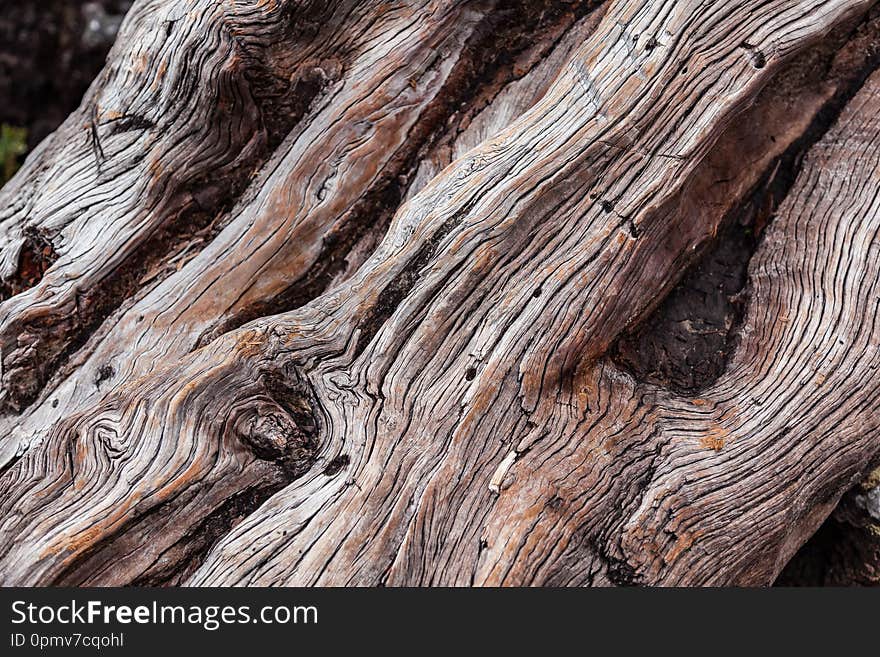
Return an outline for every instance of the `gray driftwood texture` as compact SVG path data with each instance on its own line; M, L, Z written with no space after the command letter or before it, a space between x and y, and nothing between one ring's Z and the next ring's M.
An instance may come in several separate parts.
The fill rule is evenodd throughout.
M606 2L451 0L141 0L130 10L105 68L76 112L33 155L0 194L0 358L0 576L3 584L403 585L769 584L852 486L865 478L880 459L880 239L880 20L874 2L850 0L615 0ZM760 236L718 371L697 385L681 386L655 373L632 345L692 263L746 213Z

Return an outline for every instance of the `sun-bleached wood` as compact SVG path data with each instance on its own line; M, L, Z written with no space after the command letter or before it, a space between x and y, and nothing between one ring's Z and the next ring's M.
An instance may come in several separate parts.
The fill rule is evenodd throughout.
M811 150L749 268L751 295L740 345L719 381L694 398L636 380L606 357L616 338L645 318L731 214L842 91L843 72L855 67L849 46L830 56L825 80L811 79L799 57L857 28L874 3L854 1L585 3L138 2L108 67L75 117L31 159L4 196L7 235L4 276L13 280L29 230L67 212L91 238L41 231L58 256L36 285L3 301L5 390L10 411L1 419L0 560L4 583L376 584L767 584L880 453L872 378L878 336L875 335L878 81L870 77L829 133ZM151 148L128 145L136 154L116 154L95 123L89 148L72 137L110 90L139 88L152 104L164 94L187 97L170 116L156 103ZM148 61L168 61L196 92L172 83L154 94L114 73L158 30L184 45L149 52ZM57 340L52 319L23 342L20 326L31 326L28 312L59 318L69 302L91 286L117 298L118 310L97 308ZM233 198L198 203L207 217L204 236L179 229L183 209L166 209L201 190L207 179L223 180ZM127 273L135 252L157 230L165 255L134 284L100 286L115 271ZM530 46L515 45L489 69L478 68L502 33L523 16L536 21ZM149 161L179 171L156 212ZM60 176L46 194L46 171L90 159L90 183ZM252 112L211 89L226 90L222 70L248 86ZM209 133L237 135L217 155L209 138L185 128L187 111L205 112L196 124ZM100 174L93 163L135 161L130 178ZM291 17L308 16L315 29L287 34ZM66 185L84 184L75 213ZM224 157L247 163L224 175ZM216 63L194 67L203 49ZM119 184L120 198L97 202Z

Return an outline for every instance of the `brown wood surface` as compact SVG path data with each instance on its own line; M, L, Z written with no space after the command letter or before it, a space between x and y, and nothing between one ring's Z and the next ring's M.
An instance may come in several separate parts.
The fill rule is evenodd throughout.
M367 2L144 0L130 11L105 69L75 114L37 150L0 195L2 415L0 419L0 569L3 584L452 584L456 585L769 584L852 486L876 467L880 454L877 392L880 193L880 21L874 2L848 0L529 2L454 0ZM726 327L732 344L713 376L685 390L632 364L645 349L619 344L652 330L655 314L687 269L748 212L760 237L747 269L742 318Z

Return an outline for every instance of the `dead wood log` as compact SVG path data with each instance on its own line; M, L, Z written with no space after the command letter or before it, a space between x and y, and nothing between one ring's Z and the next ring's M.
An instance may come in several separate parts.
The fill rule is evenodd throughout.
M167 0L135 3L104 71L76 114L37 151L0 197L4 297L0 311L4 410L0 468L0 563L4 583L391 584L769 584L851 485L870 471L880 455L875 387L877 186L878 18L870 1L678 2L501 2L440 0L403 3ZM746 316L726 327L737 349L699 386L676 386L642 368L632 342L696 256L746 210L769 224L748 269ZM23 285L22 263L50 259L35 286Z
M785 567L775 584L781 586L877 586L880 582L880 470L875 470L866 480L846 493L835 510L822 526Z

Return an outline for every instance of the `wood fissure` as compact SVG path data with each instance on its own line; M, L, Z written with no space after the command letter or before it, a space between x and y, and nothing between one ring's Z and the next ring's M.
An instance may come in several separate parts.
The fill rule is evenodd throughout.
M124 299L137 290L139 283L177 244L186 243L231 207L253 174L302 115L327 81L327 64L312 50L281 45L285 39L296 45L303 37L284 20L284 9L295 2L278 3L275 13L250 13L243 3L235 3L235 11L190 2L195 10L171 21L184 8L173 2L139 4L128 16L110 61L78 111L31 157L16 179L0 194L2 240L0 272L8 293L0 306L0 353L3 359L2 410L16 413L33 401L50 375ZM54 265L20 285L23 276L17 264L28 234L38 233L53 247ZM313 6L300 15L305 25L321 20L329 21L340 2ZM33 197L34 189L51 179L53 193ZM107 214L118 218L114 229L101 225ZM168 23L182 26L173 32L163 27ZM337 56L344 56L345 47L336 47ZM251 41L240 34L259 34Z
M322 251L302 277L269 298L256 301L251 307L236 310L234 314L201 336L199 346L254 319L296 309L319 295L333 284L342 281L359 267L372 247L381 239L401 202L419 186L417 170L428 156L446 147L499 92L530 73L521 60L534 67L548 48L552 49L585 16L595 11L602 2L513 2L493 10L475 27L460 56L463 63L452 72L386 167L378 184L365 191L339 224L323 236ZM523 41L521 31L522 23L532 24L535 30L532 38Z
M323 70L301 116L282 106L273 151L253 160L255 177L211 231L168 274L119 294L121 304L21 412L0 419L0 570L5 584L378 585L607 585L770 584L848 489L880 459L880 398L876 391L880 271L877 267L880 11L871 0L776 0L750 5L729 1L504 4L483 0L420 0L411 4L181 1L205 21L188 57L227 43L233 72L217 67L207 77L249 90L273 88L278 71ZM694 262L720 242L722 297L739 296L741 315L724 305L711 312L722 355L699 371L676 355L673 369L650 362L671 338L659 332L718 281ZM88 147L107 177L117 140L155 132L165 115L125 112ZM36 284L3 304L35 296L67 265L63 231L49 236L59 256ZM189 24L170 2L158 38L181 39ZM119 45L95 91L103 94L127 52ZM535 22L536 44L525 43L518 22ZM60 154L37 154L31 167L55 165ZM25 199L36 183L25 174L16 183ZM286 37L291 23L302 31L296 49ZM239 112L231 111L211 124L233 125ZM28 354L46 354L38 338Z
M805 155L833 125L846 105L880 64L880 11L874 9L855 29L835 31L820 45L801 56L777 76L784 83L778 87L771 83L764 95L779 97L774 103L793 104L813 90L825 88L831 92L821 106L802 108L813 120L781 155L769 163L762 178L748 198L725 217L717 237L701 249L706 252L683 274L682 279L651 315L622 337L610 350L614 361L640 380L662 385L682 394L698 396L700 391L712 385L722 375L738 341L738 333L749 301L748 264L759 245L761 236L794 183ZM771 113L769 126L759 118L753 118L768 133L786 130ZM795 123L788 114L785 123Z

